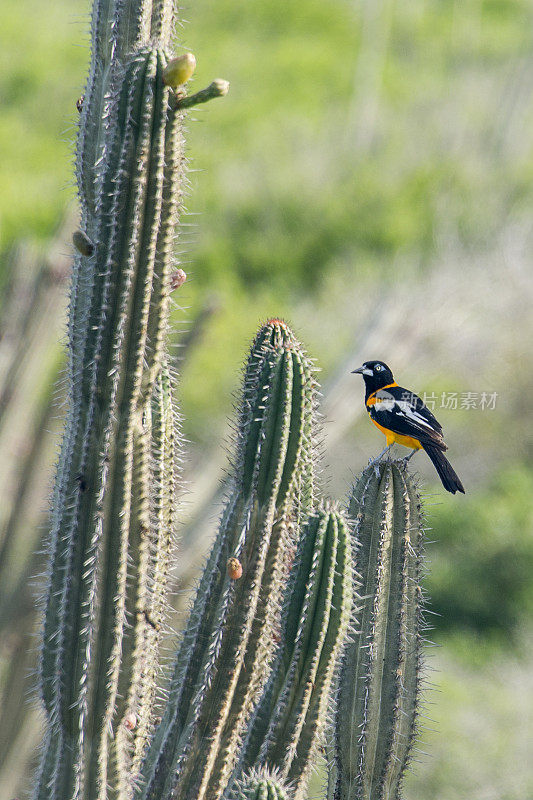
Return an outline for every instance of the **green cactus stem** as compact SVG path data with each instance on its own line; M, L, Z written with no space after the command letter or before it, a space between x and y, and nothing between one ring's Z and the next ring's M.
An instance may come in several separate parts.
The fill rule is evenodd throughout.
M118 785L125 797L133 793L131 783L139 771L141 761L153 727L153 709L159 678L159 663L157 657L166 616L166 600L170 560L174 545L177 445L176 429L177 423L169 370L165 364L158 377L150 405L144 410L144 426L138 431L134 441L136 469L132 479L133 509L129 540L128 589L125 609L127 622L122 639L122 653L117 698L115 704L111 750L114 773L107 778L112 787Z
M83 227L91 238L97 229L100 215L101 191L103 176L102 166L107 159L113 130L118 121L113 113L111 100L120 89L124 67L134 52L147 47L169 48L174 30L176 10L174 0L131 0L125 5L117 0L93 0L91 35L91 59L88 78L82 101L78 106L80 113L76 159L77 180L83 221L90 227Z
M421 670L421 598L420 579L423 533L420 499L413 481L403 465L388 462L366 468L355 486L350 500L349 513L356 521L355 565L362 582L356 600L356 635L345 651L341 672L335 728L334 800L397 800L413 741Z
M225 96L229 90L229 82L222 79L216 79L206 88L192 95L182 96L177 96L175 103L176 108L181 109L189 108L209 101L216 98Z
M243 771L265 766L276 771L280 778L290 783L296 800L306 796L309 773L314 763L328 711L336 685L335 676L351 616L352 602L352 557L349 527L337 511L324 507L311 516L303 533L283 617L280 649L269 681L251 725L240 766Z
M74 237L78 251L74 266L69 319L69 406L54 490L49 575L40 670L41 694L50 725L34 797L39 798L104 798L131 796L135 768L140 762L148 734L158 666L158 643L169 562L169 545L175 477L169 426L171 399L167 373L162 370L173 265L172 244L181 196L182 154L181 114L169 102L171 91L162 80L168 57L160 47L143 47L143 42L169 43L173 2L119 4L96 1L93 16L93 62L81 113L78 143L78 181L84 233Z
M282 598L297 543L300 516L306 513L297 496L304 482L310 478L312 440L307 436L312 427L315 385L309 364L287 326L271 322L258 334L245 369L243 396L238 422L237 454L227 503L218 534L202 577L173 671L166 708L143 765L139 795L152 800L219 800L235 766L247 722L268 676L276 644L273 632L279 629ZM236 580L228 569L228 559L237 559L242 566L243 574ZM301 497L309 498L312 492L304 487Z

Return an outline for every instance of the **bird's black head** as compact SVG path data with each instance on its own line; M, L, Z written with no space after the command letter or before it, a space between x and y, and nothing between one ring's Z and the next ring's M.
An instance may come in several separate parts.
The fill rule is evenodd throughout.
M394 383L394 378L391 370L383 361L367 361L359 368L353 371L353 373L362 374L365 382L366 393L366 397L383 387Z

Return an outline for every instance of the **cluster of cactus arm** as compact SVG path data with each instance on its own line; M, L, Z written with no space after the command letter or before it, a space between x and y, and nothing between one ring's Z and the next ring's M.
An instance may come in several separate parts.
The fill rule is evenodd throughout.
M175 9L169 0L94 1L91 70L81 108L76 172L82 213L71 287L69 326L69 404L53 499L48 581L40 666L40 686L47 727L33 800L232 800L306 797L310 772L318 758L328 720L332 724L329 796L338 800L396 798L411 745L419 680L420 596L418 581L422 529L418 494L406 470L389 463L365 471L354 490L347 515L317 497L317 383L311 363L287 324L274 318L260 328L245 365L234 455L223 514L171 669L162 713L157 710L163 634L176 522L177 454L181 448L173 378L165 348L170 293L175 272L172 247L183 185L183 114L187 107L227 93L228 83L219 80L192 96L183 89L196 64L193 55L168 56Z

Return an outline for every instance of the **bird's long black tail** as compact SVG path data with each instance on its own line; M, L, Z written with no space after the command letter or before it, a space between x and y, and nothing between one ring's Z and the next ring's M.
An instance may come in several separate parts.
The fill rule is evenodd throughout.
M463 485L449 462L444 455L440 448L430 445L423 445L424 449L430 458L436 469L444 487L448 491L454 494L458 491L464 494L465 492Z

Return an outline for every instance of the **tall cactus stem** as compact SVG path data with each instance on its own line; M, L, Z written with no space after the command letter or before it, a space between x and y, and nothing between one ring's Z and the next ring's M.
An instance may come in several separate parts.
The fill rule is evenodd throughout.
M145 758L140 795L146 798L193 800L218 800L226 787L237 758L245 726L267 678L275 648L272 631L278 628L282 596L290 565L286 553L296 546L296 521L304 511L297 502L296 489L307 466L311 444L304 435L314 408L314 381L308 364L295 338L286 326L274 330L268 327L258 335L245 370L243 396L239 418L239 437L231 488L220 528L201 580L173 672L166 710ZM234 581L228 573L227 562L230 557L237 558L243 567L242 577Z
M148 734L155 687L145 682L156 680L160 623L152 620L161 615L168 567L168 539L175 474L158 464L154 452L169 456L168 425L161 422L160 397L171 398L167 377L162 372L173 262L172 241L181 197L182 159L181 115L169 102L171 91L162 80L168 57L163 50L143 44L170 36L162 33L174 13L172 3L105 3L96 1L93 18L93 63L81 114L78 147L78 178L84 235L78 235L69 320L69 405L53 500L50 567L40 667L41 691L49 726L35 798L83 798L126 797L131 791L132 774L140 762ZM165 486L164 511L152 497L155 475ZM164 18L156 33L155 5Z
M350 501L349 512L356 520L355 565L362 582L356 602L357 633L346 649L342 665L335 728L335 800L396 800L400 797L401 779L407 764L413 741L421 672L421 601L420 578L423 538L421 503L415 484L403 465L388 462L365 470L354 488Z
M276 770L280 778L289 782L297 800L306 796L308 777L316 756L328 710L336 688L336 673L351 616L352 600L352 559L349 527L337 510L324 507L310 517L302 536L294 573L291 578L281 633L281 646L269 681L251 724L239 769L246 773L250 768L265 767Z

